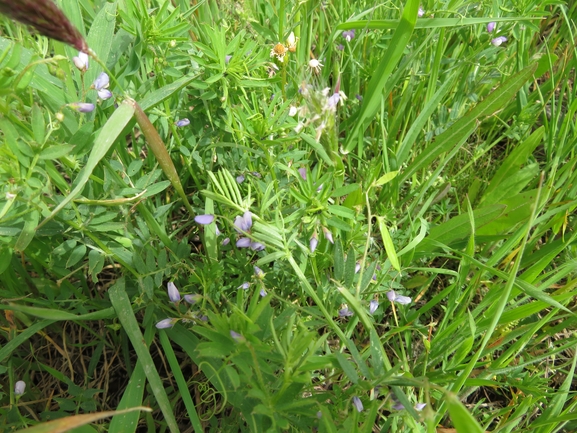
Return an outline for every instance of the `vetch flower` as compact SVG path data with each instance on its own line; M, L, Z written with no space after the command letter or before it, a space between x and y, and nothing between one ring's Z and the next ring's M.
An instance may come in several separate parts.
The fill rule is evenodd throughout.
M424 9L421 7L419 7L418 12L418 17L423 17L425 13Z
M322 67L324 66L319 60L315 59L311 59L309 62L309 66L314 73L319 74L321 70Z
M307 171L306 167L302 167L298 169L298 171L302 179L306 181L307 179Z
M202 225L206 225L211 224L214 220L214 215L208 214L204 214L206 215L198 215L194 217L195 222Z
M261 289L259 293L261 297L266 297L267 295L267 293L265 289L263 289L265 288Z
M91 112L95 109L95 105L91 103L78 102L74 103L71 103L66 105L75 111L82 113L87 113Z
M343 44L338 44L340 45L337 45L336 49L340 51L343 51L344 49L345 48Z
M362 402L359 397L355 396L354 396L352 401L354 406L359 413L363 411L364 408Z
M325 239L326 239L332 244L334 244L334 242L332 234L326 227L322 227L323 232Z
M508 40L506 37L502 36L495 38L491 41L491 44L497 47L499 46Z
M226 55L225 58L225 64L229 64L230 61L232 57L232 55Z
M339 318L340 317L349 317L353 315L354 313L347 307L349 306L345 306L344 308L338 311Z
M243 183L245 179L245 176L244 175L240 175L236 177L236 182L239 184Z
M77 56L73 57L73 60L72 58L74 64L80 71L84 72L88 69L89 63L89 56L85 53L80 51Z
M237 286L237 290L241 289L244 290L248 290L249 286L250 288L250 284L249 282L245 282L242 284L238 287Z
M377 310L379 305L378 301L374 300L371 300L369 304L369 313L372 315Z
M240 334L232 330L230 330L230 335L236 342L240 343L245 341L245 338Z
M487 25L487 31L488 33L492 33L494 30L496 26L496 22L489 22Z
M255 276L260 279L263 279L265 274L264 273L258 266L254 266L254 268Z
M169 282L167 285L167 289L169 300L174 303L178 303L181 299L180 294L177 288L173 282Z
M234 225L237 232L241 234L249 233L252 226L252 214L248 211L241 216L237 216L235 219ZM249 237L242 237L236 241L236 246L239 248L250 248L255 251L260 251L266 247L261 243L252 241Z
M165 329L173 327L174 325L178 319L167 318L160 321L155 325L157 329Z
M26 388L26 384L24 381L20 380L16 382L14 388L14 393L16 396L20 396L24 394Z
M426 403L417 403L414 408L416 409L414 410L420 411L426 407Z
M109 86L109 76L103 71L96 79L93 83L91 87L97 90L99 98L103 100L109 99L112 95L111 91L106 88Z
M309 244L309 248L310 246L311 253L314 253L318 245L318 240L316 232L314 232L310 239Z
M222 241L221 245L225 246L229 244L230 242L230 238L226 237L228 238L226 238Z
M182 119L178 120L175 124L177 127L181 127L188 126L190 124L190 120L187 118Z
M355 36L355 29L351 29L351 30L341 32L344 39L348 42L350 42Z
M202 299L202 296L199 294L187 294L183 296L184 301L185 301L190 304L193 305L198 302Z
M394 302L402 305L406 305L411 303L412 301L413 300L409 297L398 295L394 290L390 290L390 291L386 293L387 297L390 302Z

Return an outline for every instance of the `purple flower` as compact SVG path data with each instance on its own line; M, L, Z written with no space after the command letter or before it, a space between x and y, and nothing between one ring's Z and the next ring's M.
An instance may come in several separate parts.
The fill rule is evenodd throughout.
M180 302L181 299L180 294L177 288L173 282L169 282L167 285L167 289L169 300L174 303Z
M356 396L354 396L352 402L356 409L359 413L363 411L364 408L361 399Z
M395 403L392 407L393 409L398 410L402 410L406 409L404 405L397 400L396 397L392 397L392 399ZM414 410L421 411L426 405L426 403L417 403L414 408L416 409Z
M254 171L250 173L252 174L252 175L258 178L261 178L262 177L261 173Z
M390 302L395 302L402 305L406 305L411 303L412 299L409 297L398 295L397 294L394 290L390 290L386 295Z
M250 288L250 284L249 282L245 282L242 284L238 287L237 286L237 290L239 289L248 290L249 286Z
M426 405L426 403L417 403L414 408L416 409L414 410L421 411Z
M494 30L496 26L496 22L489 22L487 25L487 31L488 33L492 33Z
M355 94L355 98L359 101L362 101L363 99L362 95L357 94L356 96Z
M193 305L198 302L202 299L202 296L199 294L186 294L188 295L184 295L183 298L186 302L192 305Z
M224 246L228 245L230 242L230 238L226 237L228 238L226 238L222 241L221 245Z
M379 304L377 300L371 300L369 304L369 313L372 315L378 308Z
M316 190L317 193L320 193L321 192L323 188L323 184L320 184L318 188Z
M225 64L229 64L230 61L232 57L232 55L226 55L225 58Z
M214 220L214 215L208 214L204 214L206 215L198 215L194 217L195 222L202 225L206 225L211 224Z
M73 57L73 60L72 58L74 64L80 71L84 72L88 69L89 63L89 56L85 53L80 51L77 56Z
M106 100L112 97L113 95L111 91L107 89L102 89L97 91L98 95L101 100Z
M418 17L423 17L425 13L424 9L421 7L419 7L418 12Z
M239 343L245 341L245 338L240 334L232 330L230 330L230 335L235 341Z
M190 124L190 120L187 118L182 119L178 120L175 124L177 127L181 127L188 126Z
M495 38L491 41L491 44L497 47L499 46L508 40L506 37L502 36Z
M157 329L165 329L173 327L175 323L178 319L167 318L160 321L155 325Z
M339 93L335 93L327 99L327 107L330 109L335 109L337 106L340 100L340 95Z
M323 232L324 236L330 243L334 244L334 242L332 234L326 227L322 227Z
M339 318L340 317L349 317L353 315L354 313L347 307L344 308L338 311Z
M310 239L309 246L312 254L315 251L318 245L318 240L316 232L314 232Z
M16 396L20 396L24 394L26 386L26 384L24 381L20 380L16 382L14 388L14 393Z
M306 167L302 167L298 169L298 171L302 179L306 181L307 179L307 171Z
M244 216L238 216L235 218L234 225L237 232L242 234L244 232L249 232L252 226L252 215L250 211L246 211L243 215Z
M344 50L344 46L343 44L339 44L336 48L337 50L342 51Z
M71 103L67 106L74 110L81 113L87 113L91 112L95 109L95 105L91 103L78 102L74 103Z
M236 182L239 184L243 183L245 179L245 176L244 175L240 175L236 177Z
M95 80L92 85L93 89L100 90L106 88L109 86L109 76L104 72L102 72Z
M267 295L267 293L265 289L261 289L259 293L261 297L266 297Z
M258 266L254 266L254 270L256 277L260 279L264 278L264 272Z
M351 29L351 30L341 32L344 39L348 42L350 42L355 36L355 29Z

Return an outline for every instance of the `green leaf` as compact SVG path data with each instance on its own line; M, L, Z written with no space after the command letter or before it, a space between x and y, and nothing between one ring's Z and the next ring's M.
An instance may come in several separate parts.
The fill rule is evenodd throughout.
M455 394L451 393L447 393L446 400L451 418L452 422L458 433L484 433L484 431L473 417L459 400Z
M391 237L387 227L382 217L377 217L379 227L388 259L395 270L400 271L400 265L396 251Z
M177 433L180 431L177 424L167 395L160 377L153 360L145 343L133 310L125 290L125 286L124 277L121 277L109 291L109 296L118 318L130 340L138 358L142 365L155 399L161 410L164 416L165 421L169 429L173 433Z
M357 384L359 380L358 374L352 363L340 352L336 351L334 355L342 369L344 373L353 384Z
M75 180L75 187L54 209L42 222L38 227L38 229L51 219L64 207L81 193L84 187L98 163L106 154L131 119L134 113L134 107L129 103L122 103L118 109L117 108L100 131L85 166Z
M23 252L28 246L33 239L35 235L36 231L36 226L38 222L39 218L39 212L35 210L31 210L24 215L24 225L15 244L14 249L17 252Z
M376 187L381 186L389 182L395 178L398 174L398 171L394 171L387 173L382 176L377 180L374 182L373 186Z

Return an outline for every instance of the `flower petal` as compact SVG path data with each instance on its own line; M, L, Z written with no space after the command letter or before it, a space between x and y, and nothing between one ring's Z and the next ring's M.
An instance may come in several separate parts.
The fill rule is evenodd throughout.
M239 248L247 248L251 247L251 240L248 238L241 238L237 240L236 245Z
M194 218L195 222L202 225L206 225L211 224L214 220L214 215L208 214L204 214L206 215L196 215Z

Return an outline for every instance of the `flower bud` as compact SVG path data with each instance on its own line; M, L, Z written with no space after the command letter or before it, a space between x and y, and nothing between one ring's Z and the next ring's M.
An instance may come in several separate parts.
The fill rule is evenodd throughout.
M167 289L169 300L174 303L180 302L181 299L180 294L177 288L173 282L169 282L167 285Z
M24 394L26 386L26 384L24 381L20 380L15 383L14 392L14 393L16 396L20 396Z

